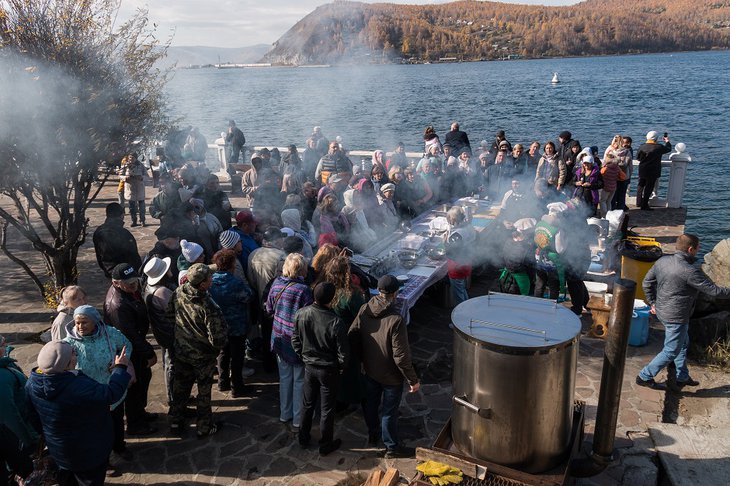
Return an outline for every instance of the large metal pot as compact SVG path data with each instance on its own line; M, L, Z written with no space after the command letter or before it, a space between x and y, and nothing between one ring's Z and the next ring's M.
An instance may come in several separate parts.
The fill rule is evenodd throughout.
M581 324L579 318L568 309L554 301L506 294L493 294L466 301L457 306L452 313L454 328L454 353L452 433L454 443L459 450L470 456L532 473L543 472L561 463L567 456L571 434L575 380Z

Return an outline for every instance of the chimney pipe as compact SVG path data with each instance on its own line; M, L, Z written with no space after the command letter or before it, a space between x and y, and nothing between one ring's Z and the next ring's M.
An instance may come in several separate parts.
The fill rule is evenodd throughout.
M613 289L613 303L608 325L608 330L604 350L604 359L595 426L591 453L589 457L575 460L571 466L571 474L575 477L589 477L602 472L613 459L613 450L628 343L636 288L636 282L626 279L616 279Z

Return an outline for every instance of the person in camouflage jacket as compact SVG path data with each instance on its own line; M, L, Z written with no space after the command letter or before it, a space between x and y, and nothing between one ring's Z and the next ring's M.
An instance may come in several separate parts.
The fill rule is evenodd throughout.
M173 431L181 431L184 426L184 414L193 384L197 383L197 436L203 437L217 433L218 426L213 422L211 403L211 391L217 356L227 343L228 337L228 328L221 311L208 293L215 268L204 264L193 264L187 272L187 282L178 288L172 298L168 307L168 315L174 316L175 324L174 350L176 358L173 380L173 397L170 409L170 426Z

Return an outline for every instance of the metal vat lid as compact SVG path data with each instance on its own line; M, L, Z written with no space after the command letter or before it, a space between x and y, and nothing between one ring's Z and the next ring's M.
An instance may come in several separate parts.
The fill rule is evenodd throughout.
M525 348L540 348L551 347L572 340L580 333L581 327L580 319L571 310L551 300L507 294L493 293L489 295L470 299L460 304L453 310L451 318L454 325L461 332L477 340L506 347Z

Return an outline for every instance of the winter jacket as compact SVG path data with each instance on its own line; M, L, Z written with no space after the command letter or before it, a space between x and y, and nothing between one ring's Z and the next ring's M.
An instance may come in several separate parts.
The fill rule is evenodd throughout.
M176 188L171 194L161 191L156 195L153 198L149 207L150 216L157 219L162 219L170 217L172 215L173 218L179 215L179 211L182 206L182 202L178 191Z
M324 185L327 181L322 177L323 173L329 175L334 173L341 174L352 173L353 167L351 160L340 151L334 154L328 153L321 157L315 171L315 178L319 180L321 179Z
M227 323L229 336L244 336L248 333L249 325L248 304L253 296L253 292L246 281L240 279L230 272L216 272L213 276L213 284L209 291L211 296L215 302L220 308Z
M667 255L656 261L645 277L642 285L646 298L646 302L650 305L655 305L657 318L664 323L680 324L688 323L693 312L697 296L701 292L713 298L730 298L730 288L717 286L698 268L692 265L697 259L685 252L679 252L673 255Z
M285 259L286 255L282 250L275 248L263 247L255 250L249 255L247 271L248 282L252 288L257 292L258 302L263 303L267 297L264 292L269 283L279 274L282 264Z
M138 269L141 267L141 260L136 241L133 235L123 227L124 221L118 218L107 218L105 222L96 229L93 235L93 242L98 264L107 278L111 278L111 272L114 267L120 263L127 263Z
M258 248L259 248L259 244L249 235L245 233L237 227L235 226L230 229L235 232L239 235L242 246L242 251L238 258L243 268L244 272L247 272L248 264L248 259L251 253Z
M95 332L87 337L79 335L74 324L70 323L66 328L67 336L63 341L69 344L75 349L77 356L77 364L76 369L83 371L85 375L102 384L108 384L111 376L111 368L117 355L121 352L122 348L126 346L126 357L131 357L133 350L133 346L127 338L118 330L103 323L97 324ZM126 395L126 390L121 399L112 405L112 409L116 408Z
M106 463L111 452L114 435L110 405L119 401L126 391L130 378L125 366L117 365L113 370L108 384L102 384L87 376L81 371L68 371L56 374L46 374L34 369L26 385L26 392L41 421L44 437L51 456L61 468L73 471L84 471L96 468Z
M175 321L167 316L167 307L174 291L163 285L151 285L148 283L145 287L143 295L147 309L153 334L158 344L162 347L168 349L172 349L174 342L174 333Z
M373 228L381 235L389 235L397 228L400 222L400 218L394 203L393 200L385 198L380 195L378 195L379 206L377 207L378 219L379 224Z
M206 211L215 216L222 226L223 230L228 230L231 226L231 221L230 202L226 193L220 190L216 191L211 191L207 189L203 190L202 198ZM226 205L229 209L223 209Z
M66 327L69 322L73 322L73 309L68 308L64 308L59 311L59 313L54 320L51 327L51 340L56 341L63 340L67 335Z
M583 165L577 170L574 182L576 183L580 182L582 183L589 182L591 187L580 186L576 186L572 196L581 199L594 208L598 204L599 198L599 190L598 188L601 178L599 167L594 164L590 172L583 173Z
M672 146L668 141L662 145L655 142L647 142L640 146L637 153L637 159L639 162L638 172L640 178L659 178L661 174L661 161L662 155L671 152Z
M175 319L174 351L176 360L180 360L194 366L199 365L206 365L215 361L220 351L224 348L228 341L228 328L222 312L207 291L200 290L194 287L190 283L186 283L177 288L168 306L168 316Z
M347 336L347 325L331 310L314 303L309 306L299 309L295 315L295 325L291 339L291 344L296 354L306 365L324 368L344 369L349 351L349 344Z
M367 375L379 383L393 386L402 385L404 377L410 386L415 384L419 381L412 364L406 325L402 317L394 308L393 302L388 302L383 295L377 295L361 308L348 333L353 358L357 358L362 361Z
M4 355L0 360L0 424L8 428L16 437L23 448L36 444L39 436L33 425L33 415L30 408L30 403L26 394L25 386L27 379L20 368L16 365L16 360ZM5 465L0 462L0 467Z
M301 360L292 347L291 340L295 325L295 315L298 310L313 303L313 297L311 291L302 278L293 279L281 276L276 278L272 285L265 303L266 311L273 316L273 324L271 336L271 350L285 361L291 364L301 364Z
M470 223L465 222L458 226L449 228L448 232L446 248L447 260L447 274L449 278L456 279L464 279L470 277L472 270L474 243L475 244L477 237L476 231Z
M564 185L567 175L567 167L564 161L557 156L557 154L553 154L553 156L544 155L539 161L536 173L536 180L542 178L546 180L549 185L553 186Z
M601 172L603 181L603 190L606 192L613 192L616 190L619 174L621 170L617 163L613 162L611 163L607 163L601 168Z
M467 149L471 152L471 146L469 141L468 136L464 131L458 130L451 130L445 134L445 143L450 144L453 148L455 153L460 153L463 149Z
M139 160L127 165L125 169L122 178L124 181L124 196L127 201L145 201L145 190L144 177L146 173L146 169Z
M118 329L131 343L133 347L132 360L137 368L144 363L145 367L147 361L155 356L155 352L151 344L145 339L149 329L149 317L140 292L128 293L123 291L112 285L107 292L104 304L104 322Z

